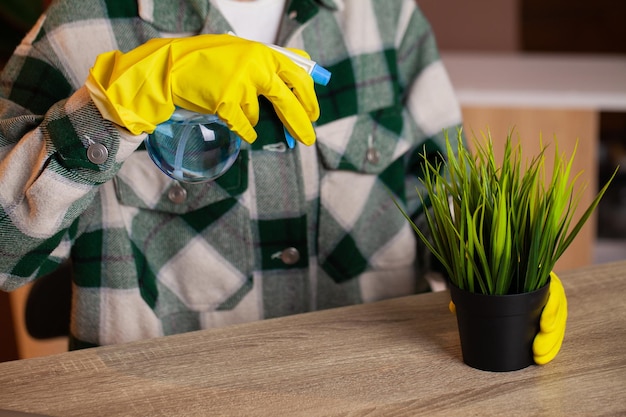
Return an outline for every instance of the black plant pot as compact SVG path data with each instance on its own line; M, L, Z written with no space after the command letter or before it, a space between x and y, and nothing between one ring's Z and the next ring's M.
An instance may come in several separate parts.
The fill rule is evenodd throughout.
M464 362L471 367L488 371L510 371L522 369L534 363L532 351L532 343L539 329L539 318L548 298L549 284L533 292L509 295L485 295L472 293L460 289L454 285L450 286L451 298L455 305L463 358Z

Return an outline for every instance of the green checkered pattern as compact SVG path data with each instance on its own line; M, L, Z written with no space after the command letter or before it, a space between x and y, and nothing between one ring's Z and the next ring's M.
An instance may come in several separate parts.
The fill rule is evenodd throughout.
M282 127L267 100L260 98L261 115L255 144L245 146L228 174L211 183L183 184L188 196L179 205L168 198L168 192L179 185L159 171L144 150L142 136L133 136L102 118L82 85L97 55L113 49L127 51L163 33L223 33L231 29L219 10L206 0L161 1L67 0L54 3L19 47L3 71L0 90L0 289L12 290L47 273L69 258L73 266L73 314L71 326L73 347L110 344L400 296L426 290L424 276L430 259L393 202L395 198L417 217L423 211L416 190L421 170L417 153L425 149L435 156L442 149L444 129L455 131L460 124L460 110L437 50L431 29L413 0L289 0L279 35L279 44L304 49L334 75L327 87L316 86L322 114L316 125L317 145L285 149ZM86 148L93 143L101 143L110 151L106 162L97 166L86 157ZM296 248L301 258L286 265L280 255L285 248Z

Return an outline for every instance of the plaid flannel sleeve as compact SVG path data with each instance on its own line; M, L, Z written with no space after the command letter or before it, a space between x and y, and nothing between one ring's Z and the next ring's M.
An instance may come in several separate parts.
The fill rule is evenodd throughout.
M142 138L129 135L101 117L85 88L72 82L60 64L64 58L55 53L46 34L45 18L42 18L20 45L5 67L1 75L0 108L0 290L12 290L53 269L68 256L72 241L79 232L77 218L90 205L99 185L111 179L119 169L123 160L138 146ZM96 144L99 158L90 157L89 152Z

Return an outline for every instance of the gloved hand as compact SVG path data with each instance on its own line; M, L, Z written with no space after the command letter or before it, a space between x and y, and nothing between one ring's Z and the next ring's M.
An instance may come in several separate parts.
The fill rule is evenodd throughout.
M564 289L560 280L554 272L551 272L551 277L548 300L542 312L540 320L540 329L533 342L533 357L536 364L541 365L547 364L554 359L560 350L564 338L567 316L567 301ZM454 315L456 312L456 308L454 303L450 300L449 305L449 309Z
M548 300L543 310L540 321L540 331L536 336L533 343L533 355L536 364L543 365L549 363L558 353L561 347L565 332L567 316L567 301L564 289L560 280L553 271L551 277Z
M199 35L186 38L166 38L154 39L126 53L112 51L99 55L87 79L86 86L103 117L125 127L133 134L152 133L157 125L170 117L176 106L201 113L216 114L236 133L250 143L257 138L253 127L258 122L259 112L258 96L262 95L269 99L282 123L294 137L308 146L316 140L311 122L319 118L319 107L311 78L305 71L283 55L262 44L230 35Z

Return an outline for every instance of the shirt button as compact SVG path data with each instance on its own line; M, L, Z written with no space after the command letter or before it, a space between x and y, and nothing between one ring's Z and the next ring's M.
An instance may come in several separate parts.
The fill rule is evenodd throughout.
M281 252L280 259L287 265L293 265L299 261L300 259L300 255L299 251L295 248L294 247L290 247L285 249Z
M366 158L368 162L375 165L379 163L380 159L380 152L375 148L371 147L370 149L369 147L366 153Z
M103 144L99 143L92 143L87 149L87 158L93 163L98 165L103 163L107 161L108 155L108 150Z
M176 184L170 188L168 192L168 197L170 201L176 204L180 204L184 202L187 196L187 192L180 184Z

